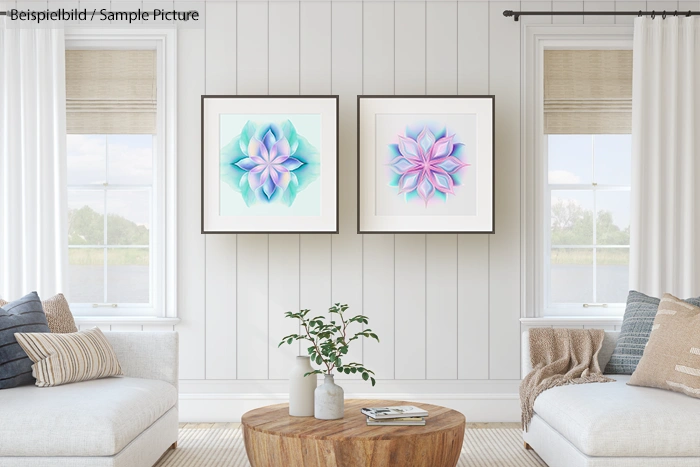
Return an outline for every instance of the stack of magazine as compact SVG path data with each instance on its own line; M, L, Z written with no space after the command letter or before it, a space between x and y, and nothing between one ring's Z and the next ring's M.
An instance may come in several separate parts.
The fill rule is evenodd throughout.
M425 419L428 415L428 412L415 406L392 406L390 407L380 407L362 408L361 413L367 416L367 426L422 426L426 424Z

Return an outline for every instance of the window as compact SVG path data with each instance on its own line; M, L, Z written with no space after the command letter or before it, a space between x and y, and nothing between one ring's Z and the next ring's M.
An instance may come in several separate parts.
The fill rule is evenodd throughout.
M548 207L547 251L545 262L548 310L570 311L576 314L584 314L583 308L604 308L624 304L627 296L629 276L630 180L631 134L568 135L548 134L546 142L548 173L546 196Z
M151 307L153 275L151 253L153 216L155 218L153 152L155 135L128 134L124 135L103 134L99 135L70 134L67 139L68 169L68 206L69 290L72 303L100 307L117 307L125 305Z
M534 249L540 257L536 262L537 311L535 316L582 316L621 315L629 288L630 197L631 171L631 50L613 49L569 49L558 46L542 49L539 102L536 151L540 176L536 174L535 218L542 224L533 230L538 234Z
M175 213L174 80L167 73L175 74L174 53L174 31L91 31L82 29L67 33L66 72L68 227L68 296L74 314L86 316L120 316L175 317Z

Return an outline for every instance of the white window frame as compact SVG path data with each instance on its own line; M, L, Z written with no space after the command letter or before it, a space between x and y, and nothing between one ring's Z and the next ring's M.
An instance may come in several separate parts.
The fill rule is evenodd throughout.
M548 281L545 257L549 252L546 229L550 229L545 209L552 209L546 203L549 197L546 151L547 138L544 134L544 50L592 50L632 50L633 27L629 25L580 26L576 25L524 25L522 32L521 121L521 134L523 150L521 154L521 207L522 211L521 222L523 260L521 264L522 291L521 302L522 317L526 320L533 318L567 317L583 320L594 320L601 317L621 317L624 311L624 306L611 306L604 308L584 308L578 305L572 306L548 307Z
M176 29L119 29L67 28L65 34L67 50L157 50L157 95L156 122L157 134L154 140L154 153L153 208L152 213L150 255L152 263L151 306L107 307L96 307L87 304L71 306L72 311L79 319L98 318L102 321L109 318L124 319L134 322L142 316L147 323L155 318L177 318L177 181L176 121L177 65L176 59L177 33Z

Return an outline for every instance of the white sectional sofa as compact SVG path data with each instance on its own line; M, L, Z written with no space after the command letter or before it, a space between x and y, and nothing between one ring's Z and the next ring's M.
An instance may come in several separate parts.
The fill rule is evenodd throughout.
M536 399L533 418L528 431L523 434L524 441L551 467L700 467L700 400L679 393L657 389L625 385L630 377L625 375L610 375L616 382L564 386L547 390ZM602 350L599 355L600 366L604 369L613 351L620 332L606 332ZM531 370L528 333L524 332L522 342L522 371L524 376Z
M173 332L104 332L119 358L125 376L69 384L57 387L41 388L29 386L0 390L0 467L151 467L178 439L178 334Z

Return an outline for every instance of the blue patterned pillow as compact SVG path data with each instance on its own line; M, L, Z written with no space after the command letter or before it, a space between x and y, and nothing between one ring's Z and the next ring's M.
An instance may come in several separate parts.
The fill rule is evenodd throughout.
M33 363L18 343L14 334L20 332L50 332L40 299L35 291L17 300L6 304L0 307L0 390L25 385L34 384L35 380L32 375L32 368Z
M653 324L660 302L659 298L651 297L636 291L630 291L628 297L620 334L611 358L606 367L604 373L609 374L622 374L631 375L635 370L642 356L650 335ZM696 306L700 306L700 297L687 299L685 301Z

